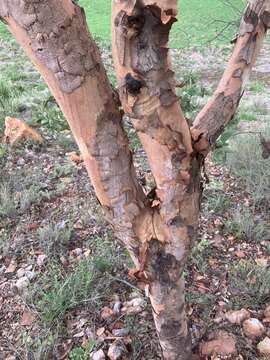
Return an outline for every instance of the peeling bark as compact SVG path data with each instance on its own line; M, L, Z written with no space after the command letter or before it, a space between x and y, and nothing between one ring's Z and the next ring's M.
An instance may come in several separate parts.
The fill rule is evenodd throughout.
M67 119L81 152L97 196L117 236L129 251L137 268L136 275L148 283L156 327L165 360L187 360L191 358L191 343L185 311L183 270L188 256L197 234L201 189L201 169L205 156L235 112L241 98L247 80L270 23L270 0L251 0L244 14L231 59L215 94L197 117L190 132L175 92L175 82L167 45L171 27L176 20L177 0L113 0L112 25L113 55L119 86L119 94L123 108L130 117L146 152L157 187L147 197L137 181L127 138L122 126L122 115L106 74L96 45L88 31L83 10L70 0L0 0L0 19L5 22L19 43L34 63L46 81Z
M125 112L130 116L148 157L149 162L156 184L156 196L150 205L153 215L144 228L142 220L136 231L141 242L140 249L140 268L150 285L150 295L157 331L165 359L189 359L191 355L191 346L184 306L184 288L183 271L186 260L197 233L200 195L200 160L193 151L192 141L188 125L183 115L175 91L174 73L171 68L167 44L171 27L175 21L177 1L134 1L127 7L124 2L114 0L112 18L113 56L118 79L120 99Z
M195 149L205 156L213 145L226 126L234 116L244 91L252 69L262 45L266 32L270 25L270 0L250 0L244 13L238 34L235 40L235 46L233 52L223 76L216 91L209 101L196 118L191 131Z
M88 172L98 198L119 239L123 242L130 252L134 261L138 265L139 242L133 229L132 225L141 210L145 208L145 196L137 181L127 138L122 127L122 121L118 106L114 101L111 87L102 64L99 52L88 31L83 10L68 0L27 1L17 0L1 0L0 15L4 19L12 33L34 63L46 81L67 119L82 154Z

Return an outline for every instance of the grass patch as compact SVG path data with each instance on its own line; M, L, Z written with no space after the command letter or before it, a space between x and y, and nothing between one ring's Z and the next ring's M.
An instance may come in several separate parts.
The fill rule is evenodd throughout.
M16 211L16 205L14 195L10 185L7 183L2 183L4 184L0 184L0 217L9 217L15 215Z
M230 298L232 303L236 308L239 307L248 306L252 308L259 309L267 303L270 299L270 269L259 266L250 261L241 260L241 261L231 267L229 273L229 289L232 295Z
M40 247L47 256L51 256L61 255L67 247L71 239L72 235L72 230L67 226L61 224L57 225L49 224L39 229L38 235L38 239Z
M98 273L92 261L85 259L80 262L74 269L73 272L66 274L62 274L59 272L59 268L55 267L45 277L41 282L45 283L50 279L49 284L50 288L47 290L43 288L38 291L36 304L36 308L39 314L41 321L49 325L57 321L61 321L67 311L71 310L83 304L96 302L100 297L102 293L101 288L97 286L97 279Z
M260 218L258 219L255 218L256 214L249 209L238 209L231 214L231 218L226 221L226 226L228 231L245 240L252 241L250 240L257 241L261 241L265 239L270 239L270 230L266 223Z
M240 179L244 186L255 202L257 204L269 204L270 196L270 171L269 162L267 159L263 159L262 155L262 151L259 138L256 134L252 135L239 135L234 137L231 141L229 150L227 156L226 164L231 170L234 175ZM265 137L270 138L270 129L268 128L265 132Z
M211 179L209 183L205 185L205 188L203 194L203 200L204 206L207 212L212 213L216 215L222 215L227 211L230 206L230 201L228 198L228 194L227 196L224 192L224 186L223 182L215 180L216 179Z

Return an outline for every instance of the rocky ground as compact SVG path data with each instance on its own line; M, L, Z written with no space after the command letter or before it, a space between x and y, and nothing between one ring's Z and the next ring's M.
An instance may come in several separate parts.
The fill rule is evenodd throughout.
M2 143L0 150L0 359L41 359L101 360L106 359L162 359L153 325L150 306L142 285L129 278L128 269L132 266L128 255L119 247L103 217L72 137L57 107L39 76L12 41L4 40L0 47L0 129L4 129L3 122L4 116L14 116L24 119L42 135L45 141L41 146L30 141L12 146ZM266 44L254 72L236 119L220 140L219 147L207 161L199 241L194 248L186 270L187 290L187 312L190 319L194 353L197 359L270 359L269 345L270 339L270 217L270 171L269 160L262 159L258 134L246 134L247 130L261 132L267 137L270 132L268 125L270 67L268 63L270 45ZM230 48L200 50L173 50L173 59L178 79L187 83L180 91L181 100L189 120L207 100L221 75ZM137 169L142 182L152 182L144 154L128 122L126 126L135 156ZM113 83L110 55L104 48L104 59Z

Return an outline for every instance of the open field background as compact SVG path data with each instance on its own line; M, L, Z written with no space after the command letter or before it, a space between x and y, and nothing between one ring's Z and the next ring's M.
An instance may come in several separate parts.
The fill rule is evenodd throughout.
M181 0L179 3L179 13L178 22L174 24L171 39L171 46L176 47L180 47L204 45L211 41L220 44L228 43L231 39L235 31L235 15L239 17L238 11L243 8L245 0L235 0L229 1L230 6L226 4L227 0ZM110 20L111 0L79 0L79 4L84 7L88 21L90 30L97 38L103 42L110 42ZM0 24L0 34L7 36L7 33L4 27Z

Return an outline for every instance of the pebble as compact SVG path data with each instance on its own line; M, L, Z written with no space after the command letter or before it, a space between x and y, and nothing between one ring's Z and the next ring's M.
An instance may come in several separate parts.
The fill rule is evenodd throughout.
M113 313L116 315L119 315L121 311L122 303L120 301L116 301L118 302L115 302L113 309Z
M101 349L97 351L96 351L91 355L91 359L94 360L105 360L105 355L102 349Z
M124 347L121 344L115 343L109 347L108 354L108 356L110 360L117 360L121 359L125 351Z
M20 278L16 281L16 287L19 292L21 292L27 288L29 286L30 282L28 278L29 277L24 276Z
M19 269L18 269L17 273L17 277L20 278L24 276L25 274L25 269L21 268Z
M36 277L36 273L32 271L27 271L26 270L25 275L30 281L34 279Z
M243 330L245 334L248 338L253 339L259 338L263 335L265 331L265 327L263 325L258 319L254 318L252 318L245 320L243 323Z
M48 257L44 254L42 254L38 256L37 259L37 264L38 266L42 266L45 262L45 261L47 258Z

